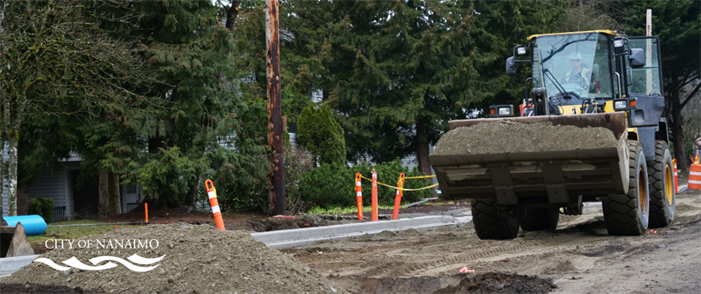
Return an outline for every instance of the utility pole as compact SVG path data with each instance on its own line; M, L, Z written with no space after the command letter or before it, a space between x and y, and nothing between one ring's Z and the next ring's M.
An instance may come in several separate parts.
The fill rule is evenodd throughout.
M652 66L652 40L647 38L646 43L646 67ZM652 69L646 69L646 94L652 93L653 86ZM652 10L647 8L646 17L646 36L652 36Z
M268 103L267 111L268 113L268 144L273 152L271 160L274 165L273 172L271 176L271 187L269 193L269 209L271 215L285 215L285 209L284 157L282 143L283 137L283 127L281 111L280 66L279 33L279 7L278 0L266 0L266 29L267 73Z

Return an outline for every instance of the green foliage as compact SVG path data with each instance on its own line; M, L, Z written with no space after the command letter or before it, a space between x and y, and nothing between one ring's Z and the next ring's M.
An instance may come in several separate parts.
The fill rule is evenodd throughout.
M0 50L1 60L0 67L8 69L0 72L0 105L3 105L2 126L3 138L10 134L19 140L19 163L9 164L19 170L17 174L10 167L10 174L21 187L27 187L40 171L48 166L54 169L66 168L58 159L68 157L70 151L79 149L80 130L98 124L118 124L116 119L128 112L159 104L160 100L144 96L156 81L144 64L136 40L114 35L114 31L103 26L106 22L118 22L125 26L132 25L132 16L118 17L112 13L121 9L130 10L119 1L79 2L63 0L51 1L34 1L4 2L4 28ZM103 132L110 135L117 131L113 128ZM81 152L83 158L91 157Z
M325 207L336 206L351 206L356 204L355 176L358 171L367 178L372 179L372 168L378 173L378 182L384 183L391 186L396 186L400 174L404 172L407 177L423 175L415 169L411 171L401 165L401 161L395 161L373 166L366 162L350 168L344 164L329 164L313 169L305 175L300 185L303 200L315 206ZM378 185L378 203L384 205L393 205L397 190ZM402 200L411 202L432 196L432 189L418 191L405 191ZM363 202L366 206L371 204L371 182L363 179L362 183L363 191ZM429 186L424 179L410 179L405 181L404 188L419 188Z
M346 146L342 128L336 121L328 105L317 109L314 105L308 105L302 112L298 121L298 137L300 145L307 149L319 158L319 162L323 164L335 163L344 164L346 155Z
M475 78L488 85L490 90L496 94L472 105L476 108L486 110L489 105L504 104L520 104L521 100L525 98L525 80L531 76L530 64L520 63L517 75L510 78L506 76L504 65L507 58L512 56L514 45L528 45L527 37L536 34L559 32L558 22L566 13L560 7L565 6L563 1L538 1L514 0L512 1L491 1L459 2L463 6L474 5L474 10L478 12L471 33L474 48L491 58L475 66L479 74Z
M270 183L268 176L272 168L267 156L268 150L267 146L245 145L243 149L234 151L223 147L216 147L207 154L213 165L217 167L210 177L215 185L220 206L223 211L233 211L258 209L266 212L268 208L268 190ZM200 191L204 191L204 184L200 186ZM202 194L204 199L208 199Z
M178 147L173 147L166 149L159 149L159 153L158 160L150 161L127 175L135 178L140 183L145 194L150 197L157 198L166 193L172 193L172 195L184 195L189 189L188 183L195 179L184 178L183 175L196 174L198 170L204 170L208 166L206 158L202 157L197 160L193 160L184 156Z
M51 198L32 198L29 204L28 211L28 215L40 215L44 219L47 224L52 222L53 218L53 213L54 203Z
M315 165L314 157L311 153L300 146L293 148L290 146L285 148L285 157L284 161L285 167L285 172L284 176L285 184L285 191L286 211L291 214L294 215L305 210L306 204L303 200L302 194L300 190L301 183L304 177Z
M357 205L352 206L348 206L344 207L334 206L324 208L320 207L316 207L309 209L306 213L310 214L325 215L338 215L353 214L357 214ZM366 215L372 211L372 206L363 206L364 215ZM393 209L395 205L378 205L378 209ZM403 202L404 204L399 207L404 208L407 203Z

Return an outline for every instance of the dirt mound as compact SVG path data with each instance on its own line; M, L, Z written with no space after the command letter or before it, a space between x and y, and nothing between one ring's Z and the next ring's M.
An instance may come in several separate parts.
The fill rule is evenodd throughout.
M546 293L550 292L557 287L550 279L543 279L536 276L527 276L514 274L498 273L487 273L483 274L471 275L462 280L458 286L454 287L448 287L435 292L436 294L440 293L444 294L453 293L492 293L515 294Z
M616 147L618 142L610 130L598 127L594 128L581 128L574 126L555 126L550 122L528 124L506 121L497 121L499 122L482 123L469 127L460 127L445 133L437 143L436 150L430 155L459 155L526 152L533 152L584 149L593 149L611 147Z
M101 294L106 292L89 290L85 290L79 287L69 288L71 287L49 285L33 284L34 283L22 284L10 284L0 283L0 293L7 294L34 293L43 293L62 294L66 293L87 294Z
M106 234L75 239L70 249L67 243L63 249L58 248L40 256L63 266L62 262L74 257L85 265L94 266L89 260L99 256L112 256L131 261L137 266L148 267L128 258L135 254L145 258L163 258L155 264L157 268L144 272L137 272L127 269L125 263L114 261L116 267L96 271L71 269L65 272L54 269L37 261L24 267L7 278L0 279L1 283L17 283L22 284L31 282L52 285L119 293L217 293L221 292L294 293L346 293L334 284L291 256L270 248L241 231L220 231L208 225L198 225L181 224L158 225L116 230ZM149 246L141 246L136 249L125 244L133 239L135 244L148 241ZM99 240L101 245L113 240L113 246L97 246ZM123 248L117 245L118 241L124 243ZM107 265L103 260L96 265ZM86 245L90 239L93 246Z
M253 231L260 232L293 229L313 227L328 225L328 221L324 221L321 217L313 215L304 215L300 216L297 216L293 218L270 218L260 221L251 221L247 222Z

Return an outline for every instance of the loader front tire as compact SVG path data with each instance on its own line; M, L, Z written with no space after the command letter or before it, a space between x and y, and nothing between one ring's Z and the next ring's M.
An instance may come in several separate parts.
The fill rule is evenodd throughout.
M647 230L650 214L650 203L647 165L641 144L636 141L628 141L629 161L629 190L627 194L612 194L602 198L602 203L605 222L609 235L642 235Z
M529 231L546 230L554 231L556 229L559 218L559 209L524 209L521 222L521 229L525 231Z
M500 239L498 240L512 239L517 236L519 228L519 221L518 216L510 214L503 214L498 211L496 204L496 199L472 199L471 202L473 221L476 233L480 239Z
M664 227L672 223L675 215L676 196L674 186L674 168L671 154L669 151L668 144L664 141L656 141L655 148L655 159L647 162L648 166L650 189L650 213L649 228L655 228Z

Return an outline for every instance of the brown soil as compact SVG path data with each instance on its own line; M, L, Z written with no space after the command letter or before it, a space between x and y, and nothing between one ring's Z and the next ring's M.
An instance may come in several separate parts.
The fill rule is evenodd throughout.
M193 224L214 224L213 216L211 212L194 210L186 207L180 208L158 209L149 209L149 223L154 224L166 224L183 222ZM225 227L229 230L249 230L252 228L247 222L258 222L269 217L261 213L223 213L222 216L225 222ZM145 213L142 206L130 212L99 220L109 223L119 223L123 222L134 223L145 223Z
M100 291L86 290L79 287L73 287L73 288L64 286L48 285L36 284L32 283L22 284L10 283L12 284L0 283L0 293L7 294L37 293L36 294L42 293L65 294L63 293L90 294L98 294L107 293Z
M252 231L259 232L294 229L323 226L340 223L338 222L325 220L319 216L311 215L300 215L293 218L282 218L274 217L258 221L251 221L247 222L247 226L250 226Z
M689 191L678 196L675 221L671 226L652 230L642 236L609 236L606 230L600 206L585 206L583 215L575 216L561 215L557 231L520 232L516 239L503 241L477 239L470 222L460 228L442 227L432 231L387 232L339 241L319 242L305 247L281 250L295 255L300 260L355 293L432 293L441 289L447 293L461 293L466 288L480 285L483 294L496 289L515 289L524 285L525 293L543 293L549 291L561 293L696 293L701 286L701 253L697 250L701 239L701 191ZM481 280L461 281L453 278L463 266L476 270L475 278L482 274ZM552 279L555 288L539 279ZM403 291L414 287L422 291ZM539 278L529 280L526 276ZM498 273L490 278L489 273Z
M618 142L610 130L603 128L581 128L574 126L553 126L551 122L545 122L528 124L506 121L498 121L496 122L482 123L469 127L460 127L445 133L437 143L435 151L430 155L462 155L496 153L534 152L583 149L594 149L608 147L616 147Z
M40 256L51 260L59 264L73 256L88 266L90 258L107 255L126 259L134 253L146 258L156 258L165 256L158 264L158 268L145 272L134 272L121 265L100 271L81 271L73 269L66 272L61 272L41 263L35 262L22 268L8 277L0 279L0 283L15 283L22 284L31 282L72 288L77 287L99 291L123 293L199 293L238 292L277 293L327 293L331 292L346 293L343 289L300 262L295 257L270 248L250 236L246 231L220 231L208 225L197 226L182 223L166 225L153 225L135 228L121 229L103 235L80 238L75 240L158 240L158 247L147 249L129 249L125 248L113 249L56 249Z
M270 217L260 213L223 213L223 219L227 230L239 230L260 232L303 228L334 225L346 223L357 222L356 214L350 214L342 216L297 215L292 218ZM214 221L211 213L204 211L197 211L184 207L175 209L149 209L149 224L168 224L173 223L206 224L214 226ZM454 202L456 203L435 205L421 204L407 208L400 209L400 216L407 214L440 214L447 211L468 208L469 202ZM109 223L124 223L145 224L144 212L142 207L140 211L133 211L113 217L103 219L99 221ZM390 219L393 213L392 209L379 209L378 213L382 215L381 219ZM35 252L46 252L45 248L35 248Z
M438 294L446 294L453 293L458 294L467 293L484 294L488 293L511 294L528 294L547 293L558 287L552 283L552 279L543 279L536 276L526 276L514 274L494 273L486 273L472 276L469 275L462 280L458 286L445 288L433 293Z

